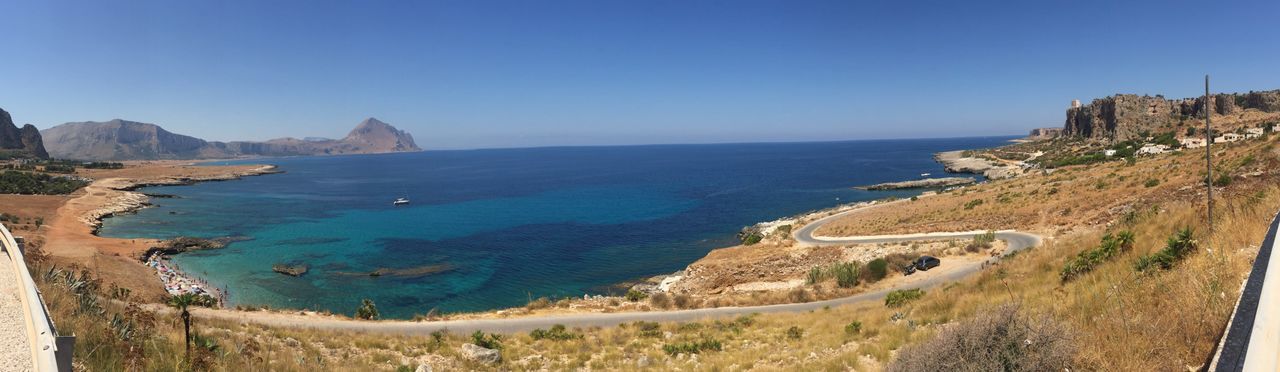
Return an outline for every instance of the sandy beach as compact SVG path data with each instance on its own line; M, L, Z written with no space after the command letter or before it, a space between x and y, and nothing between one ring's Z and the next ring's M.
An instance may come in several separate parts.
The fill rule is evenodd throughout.
M75 175L94 179L91 184L69 195L61 196L26 195L0 195L0 202L21 207L12 209L21 217L44 219L43 227L14 231L46 252L55 265L78 265L89 268L105 281L132 290L134 294L146 298L160 298L167 295L154 270L143 264L141 254L159 242L151 239L124 239L100 237L95 232L102 219L118 214L131 212L149 205L147 196L131 190L144 186L189 184L196 182L228 180L277 172L274 167L261 165L197 166L189 161L127 162L123 169L80 169ZM50 215L42 215L49 211L57 211Z

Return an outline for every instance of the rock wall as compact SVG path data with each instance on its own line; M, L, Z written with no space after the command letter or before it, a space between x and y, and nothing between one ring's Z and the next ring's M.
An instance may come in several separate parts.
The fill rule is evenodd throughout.
M1097 99L1088 104L1067 109L1066 120L1062 130L1063 135L1093 139L1103 139L1126 140L1136 138L1143 132L1153 133L1172 128L1185 119L1201 117L1205 107L1204 98L1167 99L1162 96L1141 96L1129 94L1119 94ZM1213 112L1218 115L1233 114L1245 109L1255 109L1267 112L1280 112L1280 90L1230 94L1218 94L1211 96Z

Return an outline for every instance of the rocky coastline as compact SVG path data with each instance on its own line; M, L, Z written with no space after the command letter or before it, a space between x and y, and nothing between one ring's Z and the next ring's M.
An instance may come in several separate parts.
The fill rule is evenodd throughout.
M1015 177L1023 172L1020 166L1013 165L1007 165L999 163L990 159L978 157L968 156L965 150L957 150L935 153L934 159L944 166L944 170L949 173L962 173L979 174L988 179L1003 179Z
M244 171L234 171L222 174L196 177L167 177L143 180L116 178L102 180L104 188L115 191L115 195L110 196L109 201L81 216L80 220L90 226L91 233L96 235L101 227L103 220L119 214L132 213L151 205L149 195L135 191L143 187L160 186L190 185L194 183L235 180L245 177L281 173L274 165L264 165Z

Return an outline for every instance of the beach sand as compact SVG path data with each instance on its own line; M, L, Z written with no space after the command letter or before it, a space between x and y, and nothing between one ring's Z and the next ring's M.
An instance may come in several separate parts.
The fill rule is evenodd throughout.
M148 198L140 193L128 191L141 185L182 184L196 182L234 179L244 176L273 173L275 168L259 165L212 166L195 166L189 161L148 161L144 162L127 162L125 168L109 170L97 169L78 169L75 175L96 179L90 185L69 195L54 196L34 195L0 195L0 205L4 205L4 212L28 219L43 218L45 224L37 229L33 224L22 225L13 232L42 248L54 264L61 266L77 265L91 269L106 282L131 289L133 294L148 299L157 299L167 295L153 270L142 264L140 257L148 248L156 245L157 241L150 239L121 239L96 236L94 232L101 218L121 213L127 213L146 206Z

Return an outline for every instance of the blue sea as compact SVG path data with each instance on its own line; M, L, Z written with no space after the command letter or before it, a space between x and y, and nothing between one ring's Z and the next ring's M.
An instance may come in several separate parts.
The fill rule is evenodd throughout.
M183 269L229 291L231 303L352 313L362 298L374 299L384 317L407 318L436 308L445 312L483 310L524 305L530 298L579 296L610 291L613 284L679 270L716 248L735 245L735 234L744 226L850 202L916 194L920 191L861 191L853 186L918 178L922 172L942 176L942 167L931 159L934 152L999 146L1013 137L788 143L529 148L262 159L232 162L274 164L286 173L194 185L145 188L142 192L176 196L152 199L154 207L105 220L100 235L121 238L248 237L221 249L182 254L173 258ZM450 270L433 274L372 276L366 274L379 268L404 269L442 264ZM273 263L308 263L311 272L295 279L271 271ZM402 196L413 200L408 206L392 206L391 201Z

